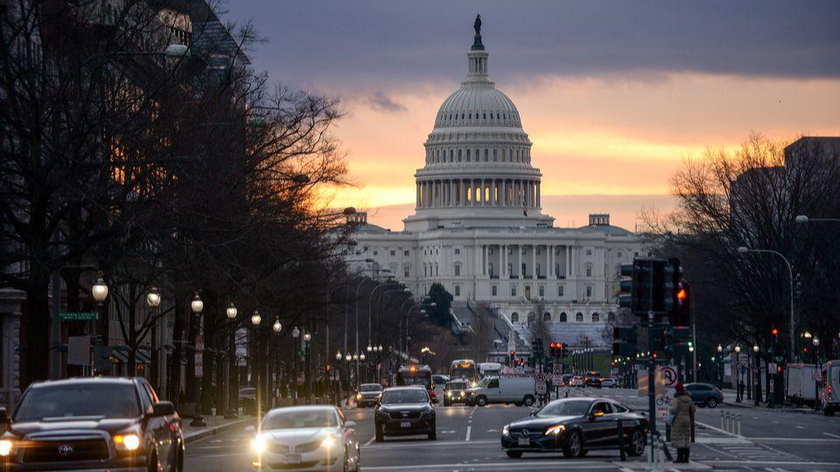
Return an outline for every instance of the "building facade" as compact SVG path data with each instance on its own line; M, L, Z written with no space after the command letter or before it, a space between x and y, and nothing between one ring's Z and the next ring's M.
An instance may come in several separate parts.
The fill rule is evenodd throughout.
M589 338L588 344L605 345L602 334L606 322L617 310L617 290L620 264L630 262L643 251L641 242L632 232L610 225L609 214L590 214L589 225L578 228L554 228L554 218L541 212L541 172L531 164L531 141L522 126L520 115L514 103L489 80L487 52L478 33L468 55L468 74L461 87L444 101L435 117L434 128L425 143L425 166L416 171L416 212L404 220L404 231L392 231L367 223L364 213L357 216L356 245L348 254L349 260L371 259L375 262L350 262L351 268L386 269L418 295L427 293L432 283L442 283L454 297L456 307L473 301L496 311L510 327L527 338L528 323L539 317L548 322L557 339L576 346L581 338Z

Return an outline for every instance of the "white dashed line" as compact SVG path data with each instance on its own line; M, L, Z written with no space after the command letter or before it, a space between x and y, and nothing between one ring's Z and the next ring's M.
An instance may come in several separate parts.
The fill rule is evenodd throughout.
M840 436L830 433L824 432L823 434L825 435L839 439L840 439Z
M468 426L466 432L466 434L465 441L468 442L470 441L471 431L471 426Z

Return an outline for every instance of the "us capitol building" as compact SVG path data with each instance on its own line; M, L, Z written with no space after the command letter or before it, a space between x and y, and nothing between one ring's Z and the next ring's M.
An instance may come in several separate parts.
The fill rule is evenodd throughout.
M474 43L467 54L468 70L465 82L442 103L425 144L425 166L416 171L416 213L404 219L404 231L392 231L367 223L364 212L355 216L357 245L347 255L349 260L373 259L374 263L350 262L351 269L387 269L416 294L426 294L433 283L441 283L454 297L453 309L458 320L468 324L468 315L477 316L479 305L485 305L500 315L503 324L496 323L498 331L515 330L527 340L527 323L538 316L547 321L557 340L576 346L586 336L594 346L605 345L601 333L608 318L617 310L618 268L643 252L642 244L632 232L610 225L609 214L590 214L589 225L578 228L553 228L554 218L541 212L541 171L531 165L531 141L523 129L520 114L511 99L495 87L488 77L488 53L483 46L478 19Z

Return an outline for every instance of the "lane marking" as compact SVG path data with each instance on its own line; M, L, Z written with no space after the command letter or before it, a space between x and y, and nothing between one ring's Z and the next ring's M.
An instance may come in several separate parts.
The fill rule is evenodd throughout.
M834 438L840 439L840 435L836 435L831 433L824 432L823 434Z
M577 461L573 463L564 464L554 461L531 462L531 461L515 463L508 461L509 462L485 463L474 463L470 464L460 463L434 464L422 465L411 465L411 470L441 469L446 470L461 470L466 466L473 470L476 468L486 469L488 468L508 470L512 467L517 467L526 466L530 469L536 467L549 466L552 470L568 468L574 470L603 469L615 469L615 465L611 463L602 463L593 462L585 463ZM362 467L362 471L391 470L405 470L405 465L399 466L382 466Z
M428 442L412 441L404 441L388 443L378 443L364 448L367 450L372 451L389 449L412 448L429 448L452 447L479 447L500 446L499 440L475 440L468 443L464 441L432 441Z
M368 446L376 440L375 436L374 436L364 444L364 446Z
M804 429L804 427L802 426L796 425L796 428L799 429Z
M466 431L466 435L465 442L469 442L470 440L471 430L471 426L468 426Z
M706 428L720 433L725 434L728 436L736 438L743 438L743 436L739 436L735 434L731 433L715 427L708 424L697 421L696 424L700 425Z

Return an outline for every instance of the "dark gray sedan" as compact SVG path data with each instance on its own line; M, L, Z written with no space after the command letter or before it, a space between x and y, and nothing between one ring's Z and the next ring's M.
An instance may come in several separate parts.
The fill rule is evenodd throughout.
M685 390L690 396L693 402L694 403L702 407L715 408L720 403L724 402L724 396L721 390L711 384L701 383L691 383L685 385Z

